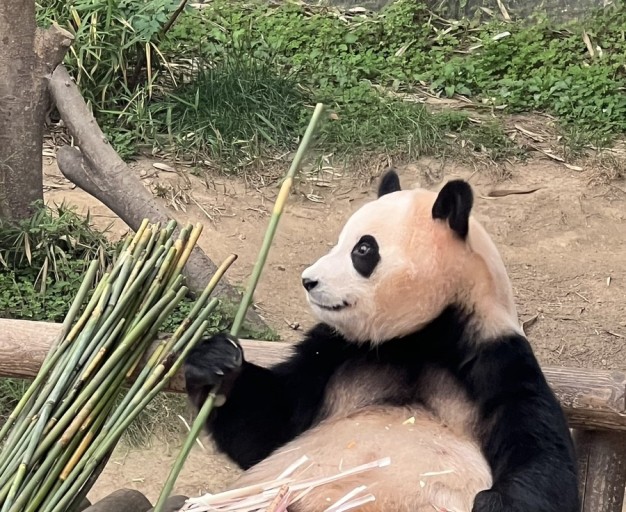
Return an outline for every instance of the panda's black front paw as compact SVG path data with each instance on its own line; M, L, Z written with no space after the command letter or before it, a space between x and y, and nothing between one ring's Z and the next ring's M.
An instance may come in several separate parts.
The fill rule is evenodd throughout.
M243 352L238 338L226 333L221 333L211 337L203 338L190 352L185 360L184 369L187 390L191 393L199 389L211 389L219 382L223 380L228 381L235 377L243 362Z

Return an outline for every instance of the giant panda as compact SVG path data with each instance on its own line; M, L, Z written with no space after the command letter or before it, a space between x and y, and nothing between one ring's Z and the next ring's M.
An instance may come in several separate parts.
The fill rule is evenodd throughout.
M474 193L466 181L452 179L438 193L422 189L402 190L397 172L390 168L379 183L377 198L358 209L347 221L334 248L302 272L302 285L318 324L309 331L287 360L267 370L246 361L237 338L224 333L202 340L185 361L186 390L196 409L200 407L219 378L221 405L212 412L206 426L219 448L245 470L232 488L274 480L303 455L310 459L299 478L324 477L388 456L390 463L313 489L289 508L290 512L321 512L360 485L376 498L357 509L363 512L580 512L574 448L566 420L519 325L510 282L499 252L482 226L471 214Z

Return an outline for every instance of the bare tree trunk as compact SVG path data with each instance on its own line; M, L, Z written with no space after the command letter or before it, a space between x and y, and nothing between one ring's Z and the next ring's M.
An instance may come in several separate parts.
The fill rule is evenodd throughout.
M42 147L45 115L48 103L47 77L62 60L73 39L71 34L55 25L49 29L36 28L35 0L2 0L0 4L0 212L0 218L19 219L28 217L31 212L31 206L34 201L43 199L42 164Z

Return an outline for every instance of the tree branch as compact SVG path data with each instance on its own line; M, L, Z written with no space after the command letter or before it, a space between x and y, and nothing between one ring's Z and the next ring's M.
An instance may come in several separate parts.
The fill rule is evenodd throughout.
M50 91L61 117L81 150L67 146L60 148L57 155L57 162L62 173L68 179L103 203L114 212L132 229L136 231L145 217L152 222L167 223L171 218L166 209L159 204L152 194L132 173L107 140L84 101L79 90L62 64L53 73L49 83ZM193 250L184 270L190 290L198 293L204 289L216 270L216 266L197 245ZM240 302L241 295L223 278L216 288L215 293L233 302ZM246 318L250 326L257 330L264 330L268 327L254 310L249 309ZM175 235L180 233L177 227Z

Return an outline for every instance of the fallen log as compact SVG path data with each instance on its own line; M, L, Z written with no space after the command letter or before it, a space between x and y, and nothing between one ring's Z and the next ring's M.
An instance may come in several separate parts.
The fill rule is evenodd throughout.
M572 428L580 428L586 430L606 430L626 432L626 372L553 367L543 367L544 373L564 408ZM59 332L61 324L20 320L0 319L0 376L5 377L33 378L37 373L50 345ZM247 358L250 362L267 367L284 360L290 353L290 343L241 340ZM184 392L184 380L180 374L170 384L167 390L171 392Z
M79 148L68 146L60 147L57 153L57 162L60 170L66 178L104 204L123 220L135 232L147 217L151 223L159 222L163 225L172 220L166 208L161 205L153 195L131 171L107 140L85 102L78 88L64 66L60 65L53 72L49 82L49 90L60 114ZM197 245L193 250L184 270L189 288L194 292L201 293L215 272L217 267ZM242 295L223 278L216 288L215 294L236 303L240 302ZM259 331L267 329L267 325L253 309L249 309L246 318L249 325ZM178 236L179 228L176 228L174 235Z

